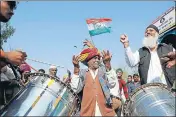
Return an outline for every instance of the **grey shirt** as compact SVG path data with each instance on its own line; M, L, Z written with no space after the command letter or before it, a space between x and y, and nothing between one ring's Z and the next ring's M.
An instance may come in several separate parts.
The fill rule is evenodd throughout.
M127 82L128 92L130 95L134 90L140 86L141 86L141 83L139 82L135 83L133 82L129 82L128 84Z

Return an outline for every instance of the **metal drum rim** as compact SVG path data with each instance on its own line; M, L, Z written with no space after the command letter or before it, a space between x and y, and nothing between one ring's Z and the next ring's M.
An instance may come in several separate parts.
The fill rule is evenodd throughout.
M30 75L29 73L27 77L36 76L43 76L47 77L51 79L52 78L60 83L68 88L71 92L71 93L75 94L73 95L75 96L79 99L78 95L72 90L74 89L70 89L72 88L67 84L66 84L58 78L56 77L51 76L51 75L40 73L30 73Z
M42 76L47 77L51 79L52 78L56 81L60 83L66 87L75 97L78 103L79 108L81 104L80 103L80 99L77 94L72 90L74 89L70 89L72 88L67 84L66 84L59 79L60 78L54 77L52 76L47 74L41 73L30 73L28 74L27 74L26 78L27 76L27 78L35 76ZM20 95L26 88L26 86L27 88L29 84L28 84L24 86L23 86L21 90L14 96L15 97L11 99L0 111L0 115L3 113L6 108L8 108L8 105L13 102L14 99L16 99L16 97ZM77 111L76 109L75 111Z
M164 89L168 90L171 94L173 96L175 95L171 93L171 89L167 87L167 85L160 83L149 83L147 84L141 85L140 87L136 88L134 92L130 94L128 99L126 101L123 108L123 112L122 110L124 116L129 116L128 113L126 115L126 110L128 102L131 101L131 97L133 97L136 93L142 89L143 89L150 86L159 86L163 88Z

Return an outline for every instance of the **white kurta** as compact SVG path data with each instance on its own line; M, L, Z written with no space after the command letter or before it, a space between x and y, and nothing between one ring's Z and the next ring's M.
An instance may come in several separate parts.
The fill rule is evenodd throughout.
M167 85L163 70L162 69L160 61L158 56L157 51L150 51L151 57L150 63L149 66L147 81L147 83L162 83ZM137 52L133 53L130 47L126 47L128 48L125 48L125 57L127 64L131 67L135 67L140 62L140 58L139 51L135 51ZM173 51L175 51L174 48Z

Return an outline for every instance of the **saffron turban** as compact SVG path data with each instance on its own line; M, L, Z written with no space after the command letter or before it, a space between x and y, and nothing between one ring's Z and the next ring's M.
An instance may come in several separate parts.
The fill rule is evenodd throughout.
M91 59L96 56L99 56L100 58L100 52L97 48L93 47L94 48L87 48L83 50L80 54L81 55L79 60L84 64L86 63Z

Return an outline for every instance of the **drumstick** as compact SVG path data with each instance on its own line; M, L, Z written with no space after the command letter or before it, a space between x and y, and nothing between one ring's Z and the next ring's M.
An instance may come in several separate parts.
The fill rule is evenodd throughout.
M31 59L26 57L26 59L36 62L37 62L50 65L54 65L54 64L49 63L37 60ZM16 51L20 52L25 53L22 49L16 49ZM56 66L61 68L65 68L63 66L59 66L55 65Z
M32 69L37 72L39 71L37 70L31 66L26 62L23 62L26 64Z
M49 63L37 60L28 58L26 58L26 59L36 62L45 64L50 65L54 65L54 64ZM62 68L66 68L63 66L61 66L55 65L56 67Z

